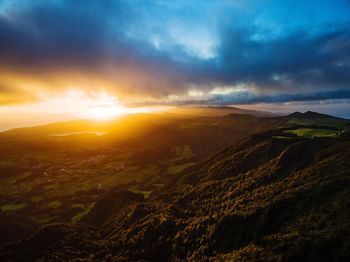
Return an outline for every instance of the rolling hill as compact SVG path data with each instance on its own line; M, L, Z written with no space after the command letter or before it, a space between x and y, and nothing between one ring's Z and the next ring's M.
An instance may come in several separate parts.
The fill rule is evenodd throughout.
M349 256L350 234L349 214L350 184L349 173L350 141L347 137L329 138L300 138L282 139L276 138L280 130L255 135L238 143L184 171L179 175L177 181L155 192L146 200L139 194L119 188L112 189L96 203L90 214L78 225L56 224L45 227L28 239L19 243L8 245L3 254L4 259L13 257L18 260L33 259L62 259L120 260L190 260L197 261L205 258L217 260L284 261L295 261L301 259L305 261L344 261Z
M0 257L2 261L54 260L61 261L152 261L157 260L168 261L197 260L220 261L345 261L349 256L350 238L349 207L350 189L349 169L350 145L349 136L341 133L349 127L349 121L311 112L279 117L264 117L239 114L211 117L178 118L174 121L165 118L161 124L153 125L138 137L117 141L114 136L91 136L87 138L51 137L33 153L33 146L38 141L18 141L8 140L7 154L2 155L2 168L6 168L7 193L2 193L2 199L7 202L1 206L2 232L3 242L16 241L2 245ZM13 147L13 142L27 145L33 159L26 159L26 149ZM17 158L21 163L16 170L4 161ZM22 234L21 241L11 235L11 231ZM69 147L73 152L61 147L63 142ZM21 224L15 224L20 216Z

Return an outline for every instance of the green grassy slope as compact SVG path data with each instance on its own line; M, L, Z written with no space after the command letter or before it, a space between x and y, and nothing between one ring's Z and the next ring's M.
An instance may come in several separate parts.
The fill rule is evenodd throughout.
M76 259L105 260L191 260L196 261L204 259L221 260L272 260L281 261L336 259L341 261L349 255L349 206L349 137L341 133L349 127L349 121L311 112L297 113L284 117L260 117L241 114L211 117L151 116L139 116L126 120L131 131L121 137L117 123L112 124L108 134L103 136L80 134L58 137L47 136L52 130L33 136L29 135L43 128L35 129L28 133L0 135L0 242L13 241L29 237L38 229L43 228L26 241L1 246L0 260L72 260Z
M345 261L349 255L350 239L350 208L348 204L350 199L350 139L341 137L312 139L293 137L287 140L275 138L282 130L277 130L257 135L243 141L182 172L182 179L175 181L153 193L149 198L144 199L142 195L125 193L116 189L107 194L105 198L97 202L91 213L85 218L85 222L101 228L99 229L84 226L54 225L43 229L26 242L9 245L3 255L4 259L13 256L20 261L24 257L48 259L57 258L64 260L70 259L117 260L187 260L196 261L209 259L214 260L247 261ZM50 244L43 240L52 235L57 237L50 237Z
M243 118L238 115L229 117L215 116L208 117L198 116L184 116L173 114L134 115L109 123L99 123L76 121L52 124L38 127L19 129L0 134L0 243L17 240L50 223L71 222L78 223L89 212L89 208L109 190L115 187L142 193L148 198L156 190L168 183L169 177L176 176L187 168L213 153L253 133L268 129L275 125L267 121L258 122L258 117L247 116ZM82 132L86 130L109 131L104 136L75 132ZM52 134L62 133L66 134L75 131L72 135L52 136ZM249 118L254 118L253 123Z

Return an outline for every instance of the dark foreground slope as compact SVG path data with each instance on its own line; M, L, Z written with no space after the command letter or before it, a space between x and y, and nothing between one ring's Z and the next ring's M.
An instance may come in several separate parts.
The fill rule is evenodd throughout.
M87 261L181 261L185 260L200 261L210 260L259 261L348 261L350 255L350 140L346 137L303 138L288 134L281 130L256 135L243 141L186 170L172 180L167 187L153 193L150 198L143 200L136 194L118 189L112 190L96 204L93 210L84 220L85 224L75 225L61 224L47 226L25 241L3 247L1 261L14 260L20 261L40 259L44 261L66 261L70 260Z

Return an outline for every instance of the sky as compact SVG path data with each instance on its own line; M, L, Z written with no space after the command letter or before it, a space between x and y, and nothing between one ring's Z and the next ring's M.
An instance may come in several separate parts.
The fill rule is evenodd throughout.
M112 111L117 109L180 105L242 105L246 107L265 108L287 112L309 108L344 117L350 117L350 0L311 0L307 1L279 0L234 0L210 1L180 0L176 1L156 0L111 1L105 0L35 0L0 0L0 129L52 120L87 116L102 108Z

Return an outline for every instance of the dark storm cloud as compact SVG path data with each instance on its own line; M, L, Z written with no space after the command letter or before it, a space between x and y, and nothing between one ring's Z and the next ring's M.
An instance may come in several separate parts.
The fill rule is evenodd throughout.
M204 58L186 51L184 46L167 42L163 45L170 48L160 48L152 44L146 36L153 34L152 27L143 28L144 18L137 7L145 13L153 11L147 6L152 2L105 1L40 1L34 4L12 10L0 17L0 66L9 70L28 71L39 75L43 72L48 72L63 68L78 71L88 76L90 71L98 71L102 76L115 81L127 71L135 72L135 76L127 87L138 92L148 92L150 96L160 97L175 93L182 93L194 87L206 91L218 86L246 85L255 87L242 93L216 97L213 101L238 102L245 103L263 101L273 102L335 98L350 98L350 25L342 23L301 29L293 28L274 35L268 34L258 26L249 24L232 26L228 22L220 23L218 42L214 57ZM146 31L138 37L129 33ZM105 70L105 63L112 65L112 69Z
M208 103L213 104L228 105L234 103L246 104L257 103L281 103L293 101L311 101L315 100L317 101L331 99L339 99L350 98L350 90L334 90L336 91L320 92L315 92L307 94L294 94L272 95L255 95L248 92L243 92L230 96L218 95L205 102Z
M125 1L58 1L56 2L41 2L41 4L18 10L14 10L5 16L0 17L0 66L9 70L25 71L45 77L45 73L52 71L67 70L79 71L88 77L90 72L99 72L104 78L109 78L113 81L118 81L118 77L128 71L136 72L130 88L139 91L150 92L150 95L165 95L172 92L169 88L177 87L181 90L185 89L192 80L196 81L197 76L195 71L203 67L199 63L192 73L193 61L181 62L172 60L172 54L155 49L148 43L138 39L128 37L128 32L133 29L133 21L139 21L138 13ZM181 48L177 48L177 55L186 56L180 52ZM140 76L143 73L146 77Z
M108 24L110 13L107 5L97 4L99 2L93 1L73 1L53 4L48 3L36 6L23 10L15 10L6 16L0 17L0 32L1 36L0 49L1 60L18 65L22 63L26 65L35 66L43 64L56 66L56 63L74 63L83 64L87 61L97 61L105 56L111 47L109 45L112 36L109 31ZM116 14L115 23L120 27L122 23L124 12L114 0L112 7ZM113 43L119 47L113 50L124 51L123 40L116 38ZM99 10L104 16L96 15Z
M350 30L347 28L337 28L335 29L330 29L320 32L314 32L306 30L302 30L272 39L267 39L260 40L252 39L252 33L246 30L234 30L224 34L222 44L219 50L220 67L221 71L218 72L219 77L228 84L235 82L247 82L256 83L259 87L280 88L287 88L299 90L302 88L315 88L316 90L321 87L330 88L349 88L350 80Z

